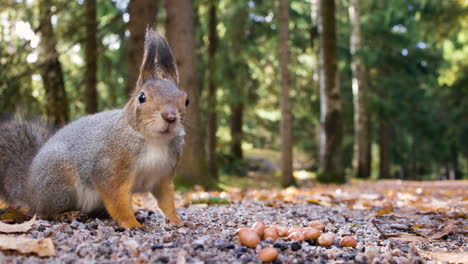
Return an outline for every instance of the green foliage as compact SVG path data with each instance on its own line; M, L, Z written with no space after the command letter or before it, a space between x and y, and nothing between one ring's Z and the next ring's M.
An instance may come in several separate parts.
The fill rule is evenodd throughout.
M440 177L441 170L468 158L468 37L467 2L460 0L405 0L381 1L361 0L362 31L363 49L357 53L363 58L368 72L369 93L368 102L371 113L371 134L375 149L378 136L378 120L387 120L391 127L391 160L393 171L405 171L405 176L419 179ZM276 1L239 1L219 0L218 5L218 20L217 31L219 40L215 63L216 71L219 153L220 169L224 174L247 175L248 162L233 159L229 149L230 104L242 102L245 106L244 121L244 148L257 148L279 150L279 122L281 117L279 107L278 19ZM0 113L21 112L27 115L44 115L45 97L39 73L41 68L37 55L37 40L33 37L40 23L37 17L38 7L36 1L19 1L7 0L0 5ZM289 44L292 100L293 104L293 131L296 148L307 153L313 162L311 168L316 169L318 144L317 129L319 125L318 50L318 37L316 21L312 17L311 1L292 0L290 4ZM98 1L98 75L99 110L121 107L126 103L125 82L127 73L126 30L126 2L116 1ZM56 14L55 29L72 119L77 119L84 114L83 94L84 90L84 7L82 1L51 0ZM349 41L348 0L338 0L337 23L339 65L344 127L343 150L343 166L351 168L353 140L353 114ZM208 109L206 98L208 0L195 0L197 70L203 113ZM165 12L159 2L158 27L164 33ZM324 180L329 176L318 173L318 178ZM464 173L468 175L468 168L464 168Z

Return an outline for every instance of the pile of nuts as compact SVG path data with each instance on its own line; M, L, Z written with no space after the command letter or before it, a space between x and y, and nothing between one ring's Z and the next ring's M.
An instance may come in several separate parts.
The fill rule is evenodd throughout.
M250 227L244 227L237 230L239 241L242 245L252 248L256 248L260 244L260 240L270 238L274 241L278 240L279 238L283 238L300 242L306 240L316 240L319 245L324 247L328 247L332 245L334 241L334 235L331 233L322 233L325 227L325 225L320 221L311 221L307 227L303 227L295 225L289 228L278 225L273 225L266 227L265 223L261 221L257 221ZM276 259L279 253L276 248L269 247L262 249L257 256L264 262L270 262ZM357 243L356 238L349 236L341 237L340 244L343 247L356 247Z

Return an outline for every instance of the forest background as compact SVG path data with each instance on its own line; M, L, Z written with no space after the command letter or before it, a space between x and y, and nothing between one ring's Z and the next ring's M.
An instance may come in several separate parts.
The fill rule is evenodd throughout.
M142 54L145 28L149 24L167 37L177 60L180 73L180 88L188 92L190 99L187 142L178 171L178 186L198 184L210 187L219 187L247 177L254 180L253 185L259 184L255 176L262 175L266 181L274 185L300 184L310 179L328 182L345 182L352 178L371 179L391 178L416 180L457 179L468 177L468 0L400 0L386 1L352 0L265 1L199 0L154 1L146 0L72 0L5 0L0 5L0 110L3 119L9 119L11 113L42 117L59 127L88 114L124 106L135 83Z

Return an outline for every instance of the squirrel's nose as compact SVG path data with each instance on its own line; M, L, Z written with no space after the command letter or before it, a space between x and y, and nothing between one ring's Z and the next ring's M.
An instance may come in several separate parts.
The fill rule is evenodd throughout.
M176 121L177 117L175 113L173 112L162 112L161 115L164 120L169 123L174 123L172 122Z

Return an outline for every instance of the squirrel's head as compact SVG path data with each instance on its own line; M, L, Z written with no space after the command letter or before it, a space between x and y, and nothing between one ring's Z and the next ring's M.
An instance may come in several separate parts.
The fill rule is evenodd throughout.
M178 75L177 66L167 41L154 30L147 29L145 39L145 49L139 76L136 86L128 103L125 109L128 120L133 129L148 139L171 139L179 135L184 133L183 122L189 101L186 93L178 88Z

